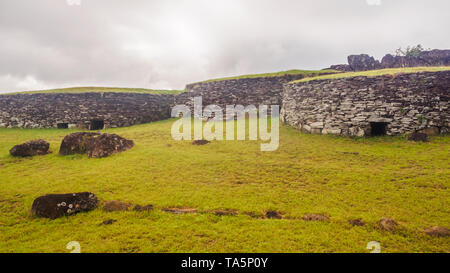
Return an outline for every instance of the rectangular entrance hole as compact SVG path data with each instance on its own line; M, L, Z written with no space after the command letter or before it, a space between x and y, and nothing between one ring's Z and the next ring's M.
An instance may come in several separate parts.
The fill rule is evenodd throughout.
M68 129L69 125L68 123L58 123L57 126L58 129Z
M382 122L372 122L370 123L371 129L371 136L382 136L386 135L387 131L387 127L388 123Z
M90 130L100 130L104 129L104 121L102 120L93 120L90 122L89 129Z

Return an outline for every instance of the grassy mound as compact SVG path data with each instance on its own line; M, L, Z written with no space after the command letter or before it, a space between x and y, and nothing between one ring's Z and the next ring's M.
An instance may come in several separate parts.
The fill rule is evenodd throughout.
M422 67L400 68L393 68L367 71L353 72L342 73L325 75L314 77L306 78L299 80L294 81L290 83L305 82L315 80L320 80L333 79L353 77L361 76L368 77L373 77L385 75L394 75L400 73L408 73L429 72L446 71L450 70L450 67L446 66L442 67Z
M236 76L221 78L214 79L203 81L197 83L203 83L220 81L229 80L240 79L253 78L274 77L281 77L287 75L297 75L301 74L306 76L308 77L312 77L324 74L335 73L340 73L338 72L340 71L328 69L330 70L292 70L270 73L256 74L244 75Z
M136 146L129 151L102 159L88 159L85 155L59 156L58 151L62 138L74 130L40 129L0 129L0 252L69 252L65 245L71 241L79 241L82 252L370 252L366 248L368 241L379 241L383 252L449 252L450 238L435 238L425 234L421 229L436 226L450 227L450 212L448 208L450 177L448 158L450 147L450 136L433 137L430 143L407 142L404 137L352 138L304 134L283 125L280 130L280 150L262 154L259 142L241 141L212 142L204 146L171 140L170 131L173 120L149 124L105 130L135 141ZM93 211L55 220L34 218L29 211L35 197L51 193L66 193L92 191L103 201L116 200L143 205L153 204L155 208L152 212L106 212L99 208ZM16 144L40 137L50 142L52 154L32 158L19 159L10 157L8 150ZM380 230L377 223L383 217L391 217L399 223L399 229L394 232ZM329 221L306 221L302 218L308 214L328 215ZM347 221L360 218L366 226L352 226ZM168 213L170 207L192 213L180 214ZM268 211L277 216L264 220L263 215ZM105 221L112 225L99 225Z
M47 90L29 91L9 93L0 94L1 95L29 94L46 93L104 93L108 92L119 93L131 93L154 94L178 94L184 92L184 90L154 90L150 89L132 88L124 88L102 87L72 87L74 88L69 88L55 89Z

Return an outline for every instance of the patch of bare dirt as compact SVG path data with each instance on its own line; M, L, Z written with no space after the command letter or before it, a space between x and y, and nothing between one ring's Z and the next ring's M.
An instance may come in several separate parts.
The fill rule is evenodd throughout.
M249 216L253 218L260 219L264 218L264 216L260 214L253 212L242 212L243 215L245 215Z
M379 227L383 230L390 231L394 231L398 228L398 224L394 219L388 218L382 218L379 222Z
M238 215L238 211L234 210L226 209L222 209L220 210L208 211L206 212L212 213L218 216L234 216Z
M302 219L306 221L318 221L327 222L329 221L329 217L324 215L318 214L306 214Z
M191 208L165 208L161 210L168 213L177 214L182 214L197 213L198 211L197 209Z
M108 219L110 220L106 220L99 224L99 226L106 225L111 225L116 222L118 221L114 219Z
M206 145L210 143L210 141L204 140L196 140L192 142L193 145L200 146Z
M134 205L136 206L132 209L135 211L152 211L153 209L153 205L148 205L144 206L138 205Z
M425 233L431 236L436 237L449 237L450 235L450 230L444 227L436 226L424 230Z
M268 219L282 219L283 217L281 213L277 211L270 210L265 212L265 217Z
M113 201L109 201L104 204L103 210L108 212L121 211L128 211L131 206L132 206L131 204L120 201L115 200Z
M359 219L352 219L348 220L348 223L354 226L364 226L365 224L364 220L363 222L361 218L357 218Z

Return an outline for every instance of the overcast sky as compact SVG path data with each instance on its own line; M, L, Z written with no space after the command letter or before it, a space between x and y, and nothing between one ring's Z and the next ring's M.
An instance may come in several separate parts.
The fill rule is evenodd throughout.
M0 92L79 86L98 86L135 87L161 89L183 89L186 83L226 76L296 69L321 69L333 64L346 63L346 55L366 53L379 58L401 46L420 44L427 48L450 49L450 0L442 0L233 0L162 0L158 1L140 0L0 0Z

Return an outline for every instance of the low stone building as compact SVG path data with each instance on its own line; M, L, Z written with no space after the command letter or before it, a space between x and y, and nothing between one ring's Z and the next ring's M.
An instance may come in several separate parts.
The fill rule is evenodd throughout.
M362 76L345 78L304 81L285 84L281 117L284 122L294 127L310 133L358 136L389 135L396 135L429 128L439 133L448 133L450 126L450 110L449 106L450 92L450 71L443 71L439 72L427 72L367 77Z
M151 122L170 118L170 109L174 102L174 95L168 95L136 94L130 93L82 93L78 94L68 93L46 93L41 94L32 94L0 95L0 127L4 127L11 128L15 127L24 128L65 128L76 127L84 129L99 130L105 128L130 126L136 124Z

